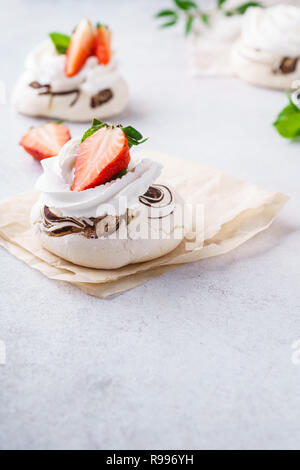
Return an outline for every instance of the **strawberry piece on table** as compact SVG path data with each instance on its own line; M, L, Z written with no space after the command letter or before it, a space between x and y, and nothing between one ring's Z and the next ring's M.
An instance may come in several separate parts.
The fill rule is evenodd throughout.
M69 127L61 124L52 123L48 123L40 127L30 129L22 138L20 143L26 151L38 161L56 156L57 156L61 149L71 138Z
M101 25L97 25L96 44L96 55L98 59L99 64L106 65L110 62L111 54L111 43L112 35L110 29L106 26Z
M94 54L95 48L95 33L92 24L87 19L83 19L77 27L73 33L71 39L69 47L66 54L65 73L66 77L71 77L75 75L82 69L86 62L88 58Z
M105 126L86 139L80 146L75 166L75 175L73 184L70 190L80 192L97 186L105 183L109 181L115 176L126 169L130 161L129 144L126 136L122 128Z

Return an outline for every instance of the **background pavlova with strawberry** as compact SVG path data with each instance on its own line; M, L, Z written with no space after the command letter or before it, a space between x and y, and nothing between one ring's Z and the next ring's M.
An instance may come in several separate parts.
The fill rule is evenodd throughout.
M95 119L91 128L80 138L68 140L68 136L64 136L67 142L61 149L58 156L53 158L44 158L42 162L44 172L37 182L37 188L41 193L40 199L32 211L32 225L44 248L77 265L101 269L112 269L157 258L174 250L181 242L184 236L183 200L167 185L155 183L163 169L160 164L145 157L131 158L131 147L142 144L146 140L137 130L130 126L112 126ZM49 124L47 129L30 130L26 138L26 148L31 154L40 156L42 152L49 153ZM59 123L56 128L50 130L55 134L56 147L61 141L61 134L64 130ZM44 136L47 142L43 142Z
M108 27L98 23L95 27L88 19L82 19L72 33L71 37L60 33L50 33L49 38L30 53L25 62L25 70L17 82L13 95L13 102L18 111L27 115L34 116L49 117L74 121L91 121L96 116L102 119L119 113L126 107L128 100L128 88L126 83L119 73L115 54L112 48L112 34Z

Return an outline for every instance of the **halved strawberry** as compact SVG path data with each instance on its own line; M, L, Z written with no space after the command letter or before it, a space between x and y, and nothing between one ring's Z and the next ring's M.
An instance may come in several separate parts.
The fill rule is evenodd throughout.
M48 123L38 128L31 128L22 138L20 143L26 151L36 159L40 161L47 158L57 156L61 149L71 138L69 127L61 124L52 123Z
M126 169L130 161L129 146L126 135L120 127L113 127L105 126L86 139L80 146L75 166L75 175L73 184L70 190L80 192L97 186L106 183L119 173Z
M88 58L94 54L95 48L95 35L94 30L92 24L88 20L84 18L73 32L68 50L67 49L65 68L65 74L67 77L71 77L77 74L82 68L85 64Z
M106 26L101 25L97 25L96 42L96 55L98 59L99 64L106 65L109 63L111 56L111 43L112 35L110 29Z

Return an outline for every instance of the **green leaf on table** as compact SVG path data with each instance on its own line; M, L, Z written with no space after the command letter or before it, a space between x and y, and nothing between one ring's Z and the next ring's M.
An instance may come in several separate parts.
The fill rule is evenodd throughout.
M247 2L241 5L235 9L238 14L242 15L246 13L249 8L254 7L258 7L263 8L263 6L261 2L251 1L249 2Z
M70 36L65 35L60 33L52 32L54 33L50 33L49 36L51 39L55 47L57 52L60 54L66 54L68 48L70 43Z
M161 25L161 28L171 27L172 26L176 25L176 24L178 20L179 19L174 19L170 21Z
M157 18L162 18L164 17L177 15L177 13L173 10L163 10L159 12L154 16Z
M224 4L225 4L227 0L218 0L218 8L221 9Z
M247 11L249 8L256 7L263 8L263 6L261 2L252 1L241 4L240 6L239 6L231 10L225 11L225 15L228 16L232 16L237 14L240 15L244 15Z
M175 3L179 9L186 11L188 11L192 9L198 9L198 5L195 2L187 0L174 0Z
M189 16L188 17L186 21L185 30L186 35L188 35L191 31L194 23L195 17L191 15Z
M289 103L279 114L276 120L273 125L281 136L288 139L295 139L300 137L300 110L292 101L290 93L288 93Z
M164 28L172 26L176 24L179 19L179 16L177 12L172 10L161 10L156 16L156 18L163 18L167 20L167 22L162 24L160 28Z

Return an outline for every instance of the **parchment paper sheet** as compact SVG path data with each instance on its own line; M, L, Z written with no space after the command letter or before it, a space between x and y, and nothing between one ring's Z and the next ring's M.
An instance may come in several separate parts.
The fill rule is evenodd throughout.
M52 279L69 282L77 286L88 294L103 298L132 288L169 271L179 265L227 253L269 227L289 198L283 194L260 189L254 185L239 180L221 171L205 167L198 163L180 160L163 154L149 152L140 152L140 156L154 159L164 164L164 171L159 181L171 184L182 196L186 201L193 204L204 204L205 213L204 236L204 243L199 242L191 251L186 250L186 240L172 253L155 260L114 270L97 270L77 266L65 261L42 248L40 244L31 231L29 219L31 208L38 197L37 191L30 191L0 202L0 245L30 266Z

